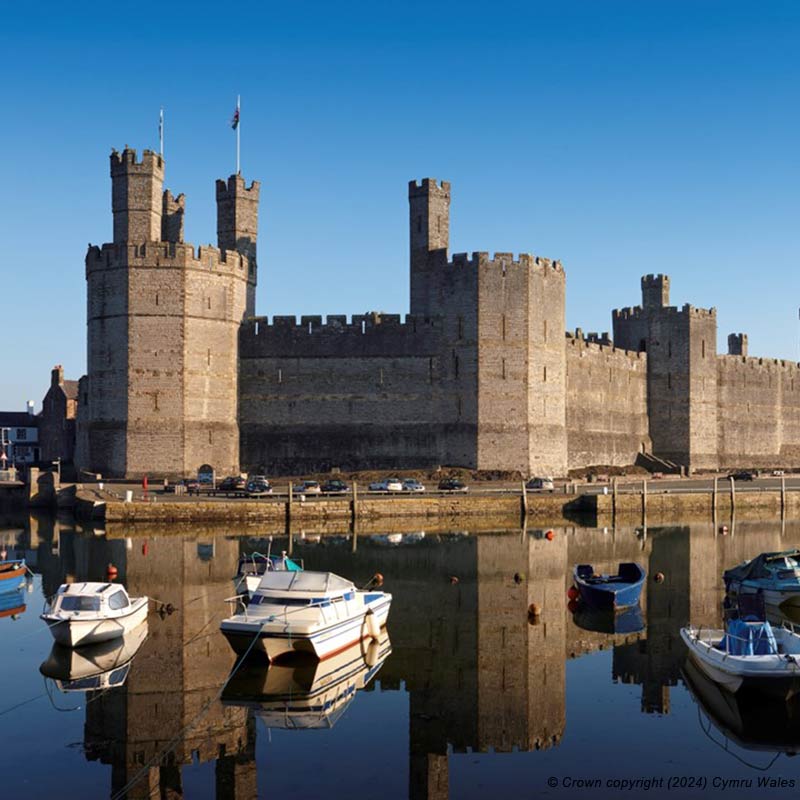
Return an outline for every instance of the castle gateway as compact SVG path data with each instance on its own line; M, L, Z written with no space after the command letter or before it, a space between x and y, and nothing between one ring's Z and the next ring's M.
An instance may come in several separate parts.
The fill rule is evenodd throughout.
M128 148L110 155L115 242L88 250L88 373L79 386L77 461L81 467L110 476L186 476L207 462L221 475L245 470L284 473L367 468L401 469L445 465L557 475L589 465L630 465L641 455L693 469L800 464L800 371L794 363L747 357L746 335L731 334L728 355L716 355L716 310L669 307L669 278L649 275L642 279L642 306L613 311L614 345L606 334L565 334L565 274L560 262L527 254L495 253L449 254L450 184L429 179L409 183L411 313L266 318L255 316L258 182L247 187L240 174L217 182L217 247L194 247L183 242L184 196L163 192L164 160L147 150L140 161Z

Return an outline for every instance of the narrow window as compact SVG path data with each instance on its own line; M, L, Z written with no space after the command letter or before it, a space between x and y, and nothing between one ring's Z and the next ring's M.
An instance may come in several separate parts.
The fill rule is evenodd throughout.
M154 404L154 410L157 411L159 410L158 403L158 392L154 392L153 394Z
M211 309L211 299L210 295L207 299L207 305L208 309Z
M505 342L506 339L506 314L502 315L502 338Z
M672 344L671 340L669 340L668 345L668 358L671 358L672 356Z
M701 345L701 357L705 359L705 340L702 340Z
M463 316L458 316L458 336L459 340L463 339L464 331Z
M457 412L458 418L461 418L462 414L462 397L459 395L457 399Z
M433 383L434 366L434 362L433 358L429 358L429 383Z
M543 382L547 382L547 368L545 365L543 368Z
M277 380L279 384L282 384L282 369L279 368L277 372Z
M157 292L155 296L155 305L158 306L159 304L159 293Z
M543 336L544 342L547 342L548 335L547 322L546 318L543 322Z
M440 233L441 233L441 216L437 216L437 232Z
M672 387L672 377L671 373L668 373L668 388L671 389Z
M646 341L645 339L641 339L639 345L639 351L642 352L646 352Z
M208 432L208 442L209 444L213 444L212 437L212 432L210 429Z
M506 374L506 360L502 358L502 379L506 379L507 375Z
M211 363L211 352L210 347L207 351L207 363L210 367Z
M384 370L382 367L380 370L380 384L381 386L384 385Z
M417 232L420 233L422 232L422 217L418 215L417 222Z
M459 358L458 356L454 354L454 369L455 377L458 378L459 376Z

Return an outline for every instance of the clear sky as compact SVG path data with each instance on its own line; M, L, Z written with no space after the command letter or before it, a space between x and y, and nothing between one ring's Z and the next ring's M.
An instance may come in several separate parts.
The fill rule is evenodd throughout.
M242 172L261 183L258 314L408 312L407 180L427 176L452 181L451 251L527 251L563 260L567 275L567 326L610 331L612 308L638 304L640 275L666 271L672 278L672 303L718 308L720 350L732 330L749 333L751 354L797 360L800 350L798 258L800 254L800 4L795 0L565 0L557 2L290 2L18 3L2 0L0 32L0 149L0 301L0 409L23 409L27 398L42 402L52 365L63 362L67 377L77 378L85 371L85 245L111 239L109 156L112 147L157 148L158 108L166 108L166 186L187 195L186 240L197 244L215 242L214 180L235 170L235 137L229 126L237 92L242 96Z

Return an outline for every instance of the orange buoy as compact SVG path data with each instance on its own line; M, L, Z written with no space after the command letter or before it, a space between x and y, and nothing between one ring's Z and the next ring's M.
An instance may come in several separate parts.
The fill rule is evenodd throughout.
M375 584L375 586L379 587L383 585L384 581L384 576L380 573L376 573L373 577L373 581Z
M579 608L579 604L576 599L575 601L574 599L569 601L567 608L570 613L575 613L575 611Z
M107 576L108 580L113 580L117 578L118 574L118 569L113 563L109 563L107 569Z
M142 555L147 557L148 553L148 542L145 540L142 545Z
M545 534L545 538L549 541L551 541L554 539L555 535L553 530L548 530Z
M579 596L579 592L577 588L572 585L568 590L567 595L570 600L576 601Z
M459 583L459 581L458 577L454 576L450 576L450 581L451 585L455 585Z
M528 609L528 613L530 616L537 617L541 616L541 607L538 603L531 603Z
M665 578L664 574L661 572L657 572L654 577L655 583L660 584L664 582Z

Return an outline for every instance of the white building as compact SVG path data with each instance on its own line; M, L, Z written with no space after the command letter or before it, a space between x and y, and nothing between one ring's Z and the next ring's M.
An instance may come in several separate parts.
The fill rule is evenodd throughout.
M40 458L38 435L39 418L34 414L34 403L30 400L27 405L27 411L20 412L6 411L0 411L0 469L15 466L24 466L37 463Z

